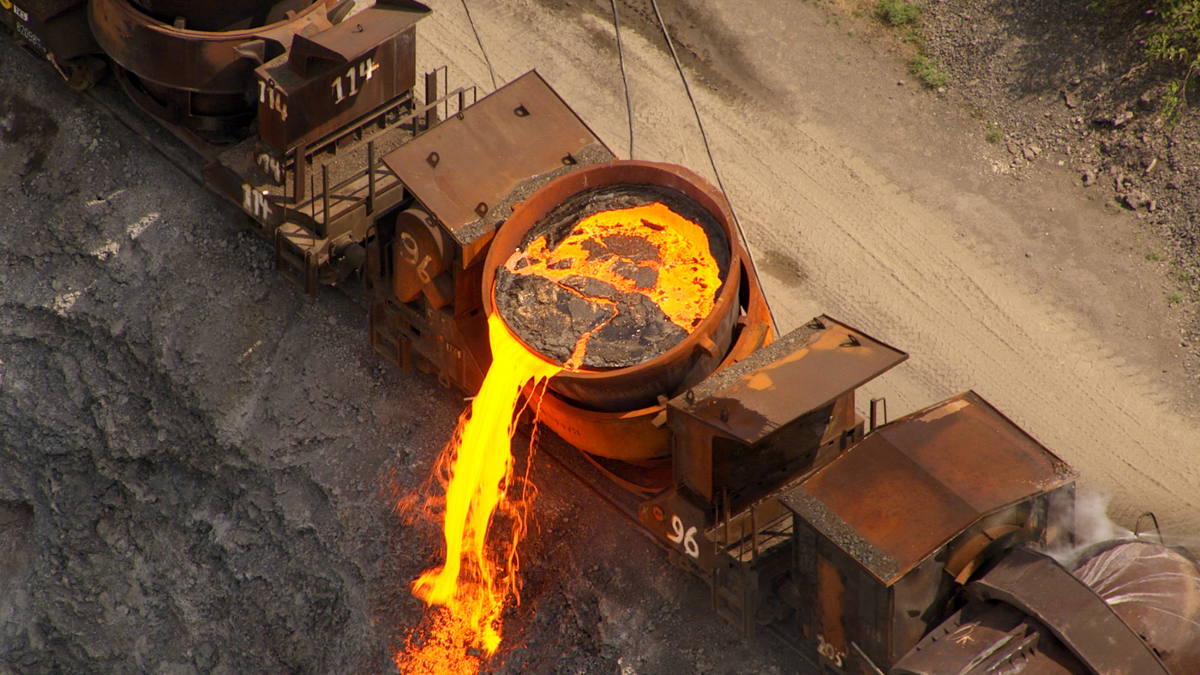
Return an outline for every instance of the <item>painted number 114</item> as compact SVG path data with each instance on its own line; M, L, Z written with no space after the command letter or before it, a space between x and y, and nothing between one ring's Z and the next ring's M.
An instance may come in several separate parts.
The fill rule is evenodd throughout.
M358 64L350 67L346 73L334 80L330 85L333 92L335 105L340 103L347 98L356 95L365 82L371 79L374 73L379 67L371 57Z

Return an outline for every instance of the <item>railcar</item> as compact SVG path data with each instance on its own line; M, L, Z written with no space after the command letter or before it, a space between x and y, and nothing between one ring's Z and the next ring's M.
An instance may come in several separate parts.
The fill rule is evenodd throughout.
M595 200L607 190L635 184L675 194L710 215L729 255L715 309L686 340L641 364L557 374L538 400L549 453L657 540L678 565L709 583L714 611L744 631L771 630L823 671L869 675L979 675L1002 672L1191 675L1200 669L1200 569L1187 552L1143 539L1108 542L1060 560L1047 554L1074 546L1074 471L980 396L969 391L888 423L871 400L869 421L857 415L856 390L907 359L907 354L826 315L780 337L724 194L684 167L619 159L538 73L531 71L481 98L472 86L448 90L445 68L424 75L419 93L415 56L416 25L430 8L412 0L379 0L358 12L350 0L217 1L167 0L0 0L0 22L15 40L60 73L68 86L87 89L109 73L138 107L191 148L191 166L213 192L238 206L275 249L276 269L305 294L361 276L373 349L399 368L418 367L471 394L491 363L485 322L496 310L496 270L538 222L571 200Z

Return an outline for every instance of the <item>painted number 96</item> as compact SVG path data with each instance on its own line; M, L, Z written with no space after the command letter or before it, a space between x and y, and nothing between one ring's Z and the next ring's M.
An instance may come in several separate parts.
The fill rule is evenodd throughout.
M407 262L415 267L418 277L422 283L428 284L432 281L428 268L432 262L431 255L425 254L418 263L418 255L420 251L418 244L409 232L402 232L400 237L404 250L405 258Z
M695 537L698 529L694 526L687 528L685 533L683 521L678 515L673 515L671 520L672 534L668 534L668 539L677 544L682 543L685 551L689 556L699 559L699 547Z

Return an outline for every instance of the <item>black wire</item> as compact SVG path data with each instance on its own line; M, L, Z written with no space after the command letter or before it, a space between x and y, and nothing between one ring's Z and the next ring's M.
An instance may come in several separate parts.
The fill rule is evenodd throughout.
M725 198L733 218L743 250L750 259L750 264L754 265L753 254L750 249L736 212L725 187L719 171L715 163L707 135L694 97L672 41L659 11L657 0L650 0L652 7L677 69L694 112L707 154L721 193ZM764 294L763 299L767 305L768 313L774 315Z
M660 13L656 0L651 0L652 7L684 86L700 130L708 158L721 190L727 201L728 197L712 154L707 135L694 98L672 41ZM732 213L732 204L729 205Z
M630 100L630 94L623 55L623 48L620 33L620 27L617 9L616 0L611 0L616 39L618 50L620 67L624 88L627 110L629 133L629 159L634 159L634 136L632 110Z
M461 0L469 22L489 71L494 91L498 88L495 73L489 58L483 45L467 4L465 0Z

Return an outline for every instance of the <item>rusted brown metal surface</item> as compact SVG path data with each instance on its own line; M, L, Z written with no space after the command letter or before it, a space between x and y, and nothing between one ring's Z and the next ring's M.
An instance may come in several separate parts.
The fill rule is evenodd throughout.
M432 11L424 5L406 0L380 0L376 5L329 29L312 35L295 35L288 53L266 63L255 70L258 107L258 134L263 147L281 161L299 144L312 145L351 121L396 104L397 100L413 89L415 82L415 23Z
M372 344L396 364L430 367L446 381L472 393L479 387L490 358L481 294L484 260L496 226L511 212L511 207L552 178L591 162L610 160L613 156L536 72L530 72L464 109L451 110L449 118L384 156L382 169L429 218L428 224L443 233L441 248L414 240L405 250L404 229L384 223L374 244L375 258L388 264L372 264L369 276L373 289L371 312ZM435 277L424 283L418 270L434 247L450 261L440 274L448 278L448 284ZM453 288L453 300L446 303L446 291ZM413 293L415 283L423 284L419 292ZM413 115L426 115L423 108Z
M1051 629L1060 641L1095 672L1107 675L1171 675L1169 671L1150 647L1090 588L1049 556L1022 548L1013 550L983 577L967 589L981 599L1004 602L1032 616Z
M1081 560L1072 570L1072 574L1094 591L1135 633L1141 637L1172 673L1182 675L1200 674L1200 566L1187 550L1163 545L1156 541L1142 540L1118 540L1091 547L1081 554Z
M424 294L434 308L440 308L453 300L453 288L451 280L445 273L452 266L453 250L446 241L447 237L428 214L419 209L411 208L397 215L395 227L397 243L394 247L392 291L400 302L413 302Z
M1200 597L1200 569L1188 553L1146 540L1113 540L1074 554L1081 560L1070 570L1042 553L1023 548L1010 550L986 575L966 587L972 602L922 639L893 669L892 675L984 675L1017 671L1039 675L1080 674L1129 675L1133 673L1191 675L1197 672L1200 644L1196 639L1198 604Z
M275 242L277 269L306 293L314 294L319 284L335 284L361 265L366 240L380 225L391 228L396 206L406 206L411 198L397 177L381 161L381 157L410 141L415 127L428 110L466 104L470 90L457 89L417 107L409 91L386 104L384 110L372 109L310 144L303 141L283 159L263 149L256 137L215 151L211 145L200 149L214 154L203 173L207 184L242 208L258 226L260 232ZM394 0L402 9L389 11L419 18L425 14L424 6L402 0ZM437 280L427 290L446 299L455 291L442 280ZM447 266L458 247L451 245L437 254ZM400 246L393 252L389 242L387 255L392 258L403 252ZM413 67L412 61L400 61L394 67ZM410 270L413 282L419 279L419 270ZM438 235L436 241L449 242L451 238ZM397 351L388 349L392 361ZM406 77L410 82L415 77L411 72ZM380 283L391 283L376 275Z
M603 411L626 411L653 405L659 396L674 396L701 381L716 369L728 352L739 313L739 293L742 257L737 230L727 203L720 192L695 173L674 165L626 160L592 165L575 170L551 181L523 201L497 233L491 245L484 268L485 310L489 315L495 310L492 294L496 269L516 251L531 228L555 207L586 189L619 184L647 184L672 189L692 199L714 216L729 242L731 260L725 281L717 292L712 312L682 340L658 356L633 366L605 371L563 371L551 378L550 388L583 407Z
M866 547L859 558L881 581L890 582L920 563L982 516L1036 494L1048 492L1075 479L1067 465L971 391L882 427L804 483L800 492L823 505L838 524ZM787 496L799 505L799 494Z
M820 316L805 331L798 330L731 368L725 368L671 402L672 409L691 417L744 444L753 444L807 413L825 407L850 390L855 389L907 359L906 354L827 316Z
M796 603L798 625L784 626L780 635L804 635L798 642L827 665L860 664L866 671L889 668L943 618L959 587L954 577L1024 540L1056 541L1069 533L1053 505L1072 498L1074 475L1067 466L974 393L967 392L879 428L798 485L782 492L779 500L795 513L796 588L813 587L808 601ZM843 594L843 616L819 615L810 608L822 594ZM820 561L827 560L843 574L841 584L827 588L817 573ZM844 641L836 644L820 627L835 624L841 627ZM831 600L817 607L835 607Z
M22 0L18 3L0 2L0 24L10 25L18 40L41 57L46 58L73 88L80 89L90 87L103 72L103 63L96 57L103 53L92 35L88 24L85 0Z
M510 215L512 208L549 179L586 164L613 159L613 155L586 125L534 70L511 82L383 158L385 162L429 213L433 214L464 251L463 266L469 266L481 258L493 230Z
M333 0L323 0L297 8L282 16L269 13L262 20L275 19L273 23L257 26L234 24L229 31L194 30L187 27L187 14L181 14L169 24L137 9L129 0L92 0L89 4L89 21L97 43L119 65L126 91L141 107L163 120L222 141L247 125L255 114L254 80L253 71L261 63L287 51L295 34L314 34L332 27L328 15L334 7ZM257 18L254 7L248 8L246 18ZM206 2L188 3L203 12Z
M675 435L675 466L681 481L702 498L712 500L723 491L732 495L737 509L787 478L795 478L817 466L817 453L826 445L835 453L850 444L840 437L858 426L852 397L855 389L905 360L907 355L824 315L738 363L721 369L668 404L668 421Z
M679 564L712 583L713 608L724 618L747 631L796 615L775 591L792 578L794 515L775 495L782 485L795 485L862 437L862 420L855 414L854 389L904 360L906 355L824 315L734 363L730 361L706 380L665 405L671 435L673 486L640 505L639 521L678 554ZM814 597L797 603L810 611L819 598ZM799 635L799 623L792 618L792 634ZM841 595L825 598L840 607Z
M931 632L896 664L889 675L998 675L1018 672L1022 675L1096 675L1083 664L1041 623L1009 605L999 604L973 603L954 614Z

